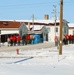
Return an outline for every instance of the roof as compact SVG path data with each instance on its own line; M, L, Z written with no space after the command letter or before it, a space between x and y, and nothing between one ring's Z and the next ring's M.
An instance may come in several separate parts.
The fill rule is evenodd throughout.
M69 23L68 25L69 29L74 29L74 23Z
M34 20L35 23L43 23L47 24L51 23L55 23L55 22L52 18L52 20ZM11 21L16 22L34 22L31 20L0 20L0 21L4 21L13 22ZM60 22L59 20L56 20L56 22Z
M20 22L10 21L0 21L0 28L19 28L20 26Z
M68 26L70 27L74 27L74 23L69 23Z
M0 20L0 28L19 28L22 22L24 22L27 26L29 21L30 22L32 26L33 23L32 20ZM55 21L53 20L34 20L34 27L36 25L41 25L50 26L54 26ZM56 25L59 25L59 22L61 21L57 20L56 21ZM64 20L63 19L63 21L64 21ZM37 27L38 27L39 26L37 26Z
M43 23L47 24L51 23L54 24L56 22L53 20L34 20L35 23ZM21 21L19 22L32 22L32 20L16 20L17 22ZM56 20L57 24L59 21L60 20Z
M27 26L28 24L29 21L22 21L18 20L20 21L12 20L4 20L2 21L1 19L0 24L0 28L19 28L22 22L24 22ZM48 24L40 23L35 22L34 25L46 25ZM31 20L31 24L32 26L32 22Z
M30 31L28 31L28 34L33 34L31 33L40 34L43 32L41 30L46 26L42 25L33 25L35 26L31 25L30 26ZM34 31L33 29L34 26ZM27 27L28 27L28 26L27 25ZM44 32L45 32L45 31L44 30Z
M30 25L30 29L34 27L34 30L40 30L45 26L43 25ZM28 29L28 26L27 27Z

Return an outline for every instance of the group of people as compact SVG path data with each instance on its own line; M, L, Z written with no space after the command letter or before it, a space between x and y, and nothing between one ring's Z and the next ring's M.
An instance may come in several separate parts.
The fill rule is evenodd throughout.
M7 43L8 41L8 46L12 46L15 45L13 46L17 45L15 44L20 45L20 41L21 39L19 34L17 35L12 35L8 36Z
M12 35L8 36L7 42L8 40L8 46L16 46L16 44L18 45L22 45L20 44L25 45L30 44L33 39L34 39L33 35L24 34L21 38L19 34L17 35Z
M32 35L26 34L22 36L22 44L25 45L23 44L28 45L26 44L31 44L31 42L35 37Z
M73 35L69 34L71 35L65 34L63 37L62 41L63 45L74 44L74 33ZM55 46L58 46L59 44L60 38L56 36L54 39L55 43Z
M14 46L12 45L16 46L17 45L15 44L20 45L21 39L22 41L23 46L25 44L26 46L28 42L29 44L33 38L34 39L35 38L31 35L24 35L23 34L22 39L19 34L17 35L12 35L8 36L7 42L8 40L8 46ZM70 44L74 44L74 34L72 35L64 35L64 36L62 40L63 40L63 44L65 45ZM58 37L55 37L54 41L55 39L55 46L57 46L59 42L59 41Z
M69 34L71 35L64 35L63 40L63 44L65 45L70 44L74 44L74 33L73 35Z

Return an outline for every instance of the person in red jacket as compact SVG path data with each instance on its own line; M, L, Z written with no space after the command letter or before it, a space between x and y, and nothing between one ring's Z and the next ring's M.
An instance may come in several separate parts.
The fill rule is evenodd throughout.
M14 47L15 46L17 41L16 35L13 35L13 40L12 38L13 42Z
M29 44L30 42L30 35L26 35L26 43Z
M72 35L70 33L69 38L69 44L72 44Z

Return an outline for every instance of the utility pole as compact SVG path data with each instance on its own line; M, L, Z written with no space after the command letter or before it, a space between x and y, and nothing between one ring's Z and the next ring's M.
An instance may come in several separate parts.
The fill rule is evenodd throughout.
M32 19L33 29L33 34L34 32L34 15L33 13Z
M62 55L62 31L63 19L63 0L60 0L60 38L59 51L59 55Z
M1 29L0 31L0 48L1 46Z
M55 28L55 37L54 35L55 43L55 47L56 45L56 5L52 5L54 6L54 10L53 14L54 12L54 16Z

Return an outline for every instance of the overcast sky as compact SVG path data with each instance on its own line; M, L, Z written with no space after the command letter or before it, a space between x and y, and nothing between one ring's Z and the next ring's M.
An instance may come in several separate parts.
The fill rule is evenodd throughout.
M28 20L32 19L32 16L34 13L35 19L44 19L44 15L47 14L49 15L49 19L51 19L54 14L52 13L54 9L53 5L56 5L57 17L59 17L60 5L60 0L0 0L0 20L20 20L18 19L23 20L29 19ZM63 6L63 18L72 23L74 22L74 0L62 0L64 1Z

